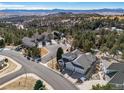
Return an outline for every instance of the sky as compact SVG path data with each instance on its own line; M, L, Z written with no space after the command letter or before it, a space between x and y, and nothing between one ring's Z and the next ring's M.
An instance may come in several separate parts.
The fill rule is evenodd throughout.
M83 10L96 9L111 8L109 9L123 8L124 10L124 2L0 2L0 9L28 9L26 10L35 9L66 9L79 10Z

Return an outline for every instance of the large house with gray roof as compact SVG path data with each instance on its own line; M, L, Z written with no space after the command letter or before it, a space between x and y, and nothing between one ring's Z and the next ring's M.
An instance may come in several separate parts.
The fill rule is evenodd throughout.
M34 40L34 39L28 37L24 37L22 40L23 45L26 47L35 47L36 45L35 41Z
M114 63L110 65L107 69L107 74L110 78L110 79L109 83L114 85L118 88L120 89L124 89L124 63Z
M96 64L100 63L99 62L99 60L93 55L89 53L90 54L87 54L83 53L78 50L75 50L75 51L67 53L62 55L62 59L59 60L59 62L62 73L65 73L72 77L72 78L84 80L89 79L94 72L95 70Z
M44 47L46 44L47 43L52 43L52 41L50 40L54 39L58 39L64 35L59 33L60 32L56 33L58 32L56 31L52 33L44 32L41 34L35 33L32 37L28 38L30 37L25 37L22 39L22 43L24 47L34 47L38 45L38 42L41 42Z
M27 37L24 37L22 40L23 45L26 47L33 47L37 46L38 42L42 42L45 46L46 42L51 42L49 41L53 38L52 34L50 34L46 32L45 32L41 34L35 33L31 38Z

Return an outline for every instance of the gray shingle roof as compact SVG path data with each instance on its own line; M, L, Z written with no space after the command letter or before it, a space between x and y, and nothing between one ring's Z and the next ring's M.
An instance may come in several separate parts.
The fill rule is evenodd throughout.
M107 69L110 70L120 71L124 71L124 63L115 63L111 64Z
M116 84L124 84L124 63L114 63L112 64L106 69L110 70L117 71L115 75L113 76L109 82L109 83Z
M22 40L23 45L27 46L28 47L33 47L37 45L33 42L33 39L26 37L25 36Z
M90 67L92 64L92 63L96 61L96 60L95 56L91 55L93 56L89 55L81 54L83 55L80 55L77 59L73 61L73 63L81 66L84 68L84 71L87 71L88 67L89 69Z
M30 38L29 37L25 37L22 39L23 45L27 46L27 47L33 47L36 46L36 43L34 43L39 41L47 41L47 42L50 41L51 39L53 39L53 35L48 33L48 32L43 32L42 34L38 34L38 33L36 33ZM34 41L36 41L34 42Z
M116 84L124 84L124 72L117 72L114 76L109 82L109 83Z
M79 49L75 49L75 50L71 52L77 55L83 54L82 53Z
M62 57L70 60L71 61L75 59L76 57L77 59L77 55L73 53L66 53L62 55Z
M64 68L67 72L71 73L72 71L73 75L79 73L77 74L81 74L82 77L85 73L86 75L86 73L91 66L92 66L93 62L96 62L96 57L94 55L90 54L87 55L82 53L81 51L77 50L75 50L75 51L61 55L63 56L61 57L67 59L65 58L70 59L72 60L66 60L62 59L60 60L66 64L66 67Z

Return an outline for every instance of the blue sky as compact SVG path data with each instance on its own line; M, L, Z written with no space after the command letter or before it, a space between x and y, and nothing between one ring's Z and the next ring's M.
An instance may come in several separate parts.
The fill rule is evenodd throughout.
M81 10L88 9L95 9L110 8L123 8L124 10L124 2L1 2L0 5L0 9L83 9Z

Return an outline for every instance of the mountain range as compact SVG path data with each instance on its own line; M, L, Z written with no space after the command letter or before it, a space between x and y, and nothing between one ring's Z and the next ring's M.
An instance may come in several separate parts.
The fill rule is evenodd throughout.
M40 9L41 10L25 10L27 9L23 10L15 9L10 9L0 10L0 14L4 14L5 16L5 14L18 15L23 14L21 15L25 14L24 15L30 14L28 15L32 14L32 15L36 14L40 15L39 14L41 15L50 14L62 12L67 13L77 13L82 14L80 13L93 14L94 13L104 15L120 15L124 14L124 9L120 8L116 9L111 9L103 8L105 9L100 9L86 10L68 10L60 9L56 9L48 10L50 9L46 10L48 9L44 10Z

